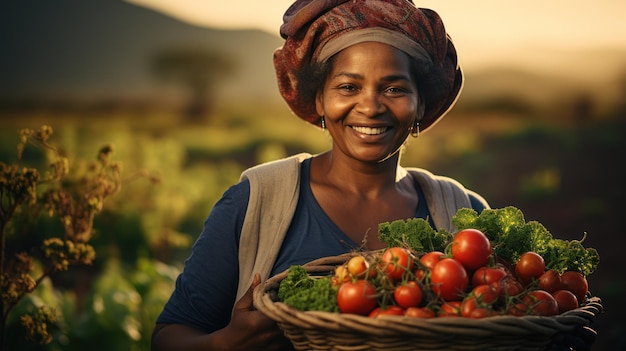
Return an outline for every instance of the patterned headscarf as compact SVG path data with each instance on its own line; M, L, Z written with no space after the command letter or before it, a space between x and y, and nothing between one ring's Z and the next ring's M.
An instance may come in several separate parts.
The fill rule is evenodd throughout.
M283 46L274 52L274 63L280 92L292 111L301 118L313 124L319 123L321 117L316 112L314 98L298 90L298 73L313 64L325 61L336 53L349 46L360 42L375 41L391 45L403 51L419 63L422 72L417 81L420 96L425 102L425 112L420 124L420 132L432 125L449 110L456 100L463 84L463 75L457 63L456 51L439 15L432 10L416 8L410 0L296 0L286 12L283 18L284 22L280 28L280 34L286 40Z

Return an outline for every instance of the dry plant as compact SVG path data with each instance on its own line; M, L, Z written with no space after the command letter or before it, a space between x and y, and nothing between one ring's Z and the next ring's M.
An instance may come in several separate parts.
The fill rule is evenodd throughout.
M25 129L20 131L20 141L17 148L17 161L11 165L0 161L0 305L0 350L6 343L8 317L20 300L34 291L45 278L76 265L91 265L97 254L89 242L94 233L93 224L95 216L102 211L105 200L121 189L121 166L112 160L113 149L109 144L99 150L96 161L88 163L83 167L70 167L70 160L62 155L48 140L54 131L48 125L37 130ZM24 329L28 341L46 344L52 342L51 326L56 322L56 310L46 306L37 306L33 312L19 317L20 323ZM45 233L32 233L33 229L17 219L22 217L33 221L45 215L60 222L59 232ZM23 156L26 149L33 147L45 152L50 163L45 171L23 165ZM29 239L29 245L17 248L10 245L14 238ZM37 243L31 240L40 238L45 238Z

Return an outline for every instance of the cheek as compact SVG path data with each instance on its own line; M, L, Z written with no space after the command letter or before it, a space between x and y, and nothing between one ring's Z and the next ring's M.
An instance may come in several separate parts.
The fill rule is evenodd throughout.
M337 119L342 117L349 112L352 106L352 103L341 98L336 96L326 96L325 98L317 100L319 101L316 105L318 113L323 113L319 115L327 117L325 118Z

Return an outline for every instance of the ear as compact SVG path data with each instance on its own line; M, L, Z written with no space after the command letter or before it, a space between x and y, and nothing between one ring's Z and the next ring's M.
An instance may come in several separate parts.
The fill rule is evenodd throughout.
M318 116L324 116L323 99L323 97L322 92L318 92L317 91L315 100L316 112Z

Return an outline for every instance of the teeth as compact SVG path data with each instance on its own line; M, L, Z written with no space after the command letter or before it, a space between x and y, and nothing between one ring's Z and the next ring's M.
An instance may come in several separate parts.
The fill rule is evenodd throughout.
M363 134L372 135L376 135L381 134L387 130L387 128L385 127L374 128L370 127L362 127L354 126L353 129L358 132Z

